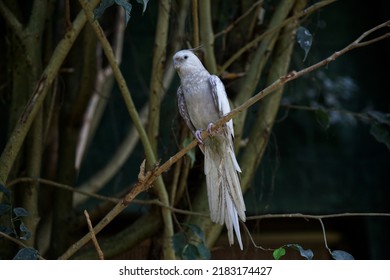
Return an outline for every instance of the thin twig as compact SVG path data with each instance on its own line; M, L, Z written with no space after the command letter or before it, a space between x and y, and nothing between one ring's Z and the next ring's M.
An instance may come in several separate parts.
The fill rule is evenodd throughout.
M122 199L118 198L101 195L87 191L83 191L68 185L45 179L39 178L21 177L13 180L7 183L7 188L13 188L16 184L25 183L30 183L34 182L59 188L83 195L89 197L95 198L102 201L106 201L114 203L118 203L122 201ZM135 204L152 205L156 205L167 209L178 214L191 215L201 216L208 217L207 213L200 213L181 209L173 207L169 205L164 204L164 203L157 199L145 200L134 199L130 202Z
M324 224L322 220L331 218L354 217L390 217L390 213L341 213L321 215L314 215L308 214L297 213L293 214L268 214L252 216L247 217L246 221L253 220L269 219L290 218L301 218L307 220L311 219L318 220L321 225L322 232L325 246L328 251L332 256L332 252L328 245L326 233ZM261 246L256 244L251 234L244 223L242 224L250 239L254 247L266 251L275 250L271 248L265 248Z
M84 210L84 214L86 218L89 230L91 234L91 238L92 240L99 257L100 260L104 260L104 254L100 247L95 234L93 226L88 213L87 210Z
M264 251L272 251L275 249L269 248L265 248L260 245L257 245L254 240L250 232L245 223L241 222L241 225L245 230L248 235L249 238L252 244L255 248L260 249Z
M223 35L231 31L237 24L248 16L256 7L264 2L263 0L258 0L260 1L255 2L249 9L234 21L221 31L216 34L215 35L214 37L215 39L222 35Z
M215 123L212 131L217 129L221 126L240 113L244 111L257 102L262 99L266 96L285 85L285 84L319 68L327 65L342 55L356 48L366 46L368 42L374 43L378 41L378 40L373 39L369 41L362 42L365 38L373 32L381 28L390 27L390 20L389 20L365 32L356 40L341 50L334 53L327 58L317 63L299 71L293 71L286 75L279 78L273 83L233 110ZM208 135L207 131L203 131L202 136L203 140ZM379 36L383 39L389 37L390 33L389 32L389 36Z
M326 248L332 256L332 252L328 246L326 234L325 227L321 218L319 218L318 221L320 222L322 230L324 242L324 244Z
M19 240L4 233L0 231L0 236L4 237L4 238L9 240L24 248L30 248L30 247L25 245L24 243ZM42 256L38 254L38 258L41 260L45 260Z
M299 18L309 15L315 11L319 9L336 1L337 0L326 0L316 3L309 7L285 20L273 28L269 29L260 35L255 38L240 49L229 59L223 64L219 70L219 74L223 72L243 54L250 49L258 44L264 38L269 35L279 30L285 26L298 19Z
M0 1L0 13L7 24L14 32L17 37L21 40L25 36L24 29L23 25L20 22L4 3L3 1Z
M17 178L7 183L7 188L10 188L17 184L22 183L26 183L37 182L43 184L52 186L70 191L101 200L105 201L109 201L114 203L118 203L121 199L100 195L85 191L83 191L68 185L45 179L39 178L21 177L23 178Z
M315 107L306 106L302 105L288 104L281 104L280 106L287 109L287 110L292 109L297 110L310 111L315 112L319 110L326 112L335 112L351 116L362 119L371 119L373 118L364 113L358 113L339 109L335 108L324 108L319 106Z
M271 219L280 218L294 218L315 219L326 219L331 218L352 217L363 217L361 216L368 217L390 217L390 213L366 213L354 212L352 213L338 213L334 214L318 215L304 214L300 213L282 214L270 214L258 215L247 217L247 220L253 220L264 219L273 218Z

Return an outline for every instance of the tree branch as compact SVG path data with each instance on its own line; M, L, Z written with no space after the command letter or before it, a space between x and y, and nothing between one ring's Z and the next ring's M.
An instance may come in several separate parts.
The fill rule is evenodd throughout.
M21 247L26 248L30 248L27 246L21 241L20 240L10 236L6 234L1 231L0 232L0 236L13 242ZM38 258L41 260L45 260L42 256L38 254Z
M125 80L116 61L111 47L100 25L94 18L92 10L87 0L79 0L80 3L87 16L89 22L101 43L107 59L113 70L114 75L117 80L119 89L121 93L128 112L133 121L133 123L139 133L141 142L143 145L148 165L148 167L156 163L156 158L154 152L139 115L136 109ZM175 255L171 246L170 237L174 235L171 213L164 208L162 210L162 215L164 222L165 241L163 247L165 258L174 259ZM156 183L156 191L160 200L166 204L169 204L168 194L163 181L161 177L158 177Z
M91 234L91 238L92 240L99 257L100 260L104 260L104 254L100 247L98 242L93 228L92 223L89 217L87 210L84 210L84 214L86 218L88 226L88 228Z
M317 63L299 71L292 71L288 74L279 78L274 82L266 88L261 91L233 110L215 123L213 130L216 129L250 107L251 106L268 95L292 80L298 79L304 75L330 63L335 60L342 55L356 48L366 46L368 42L373 43L378 42L378 38L384 39L390 37L390 33L381 36L366 42L362 41L370 34L375 31L383 28L390 27L390 20L389 20L371 29L366 32L356 40L341 50L334 53L327 58ZM202 131L202 138L207 137L207 131Z
M258 36L239 50L219 68L219 73L222 73L244 53L255 46L267 36L279 30L285 26L298 19L299 18L310 15L310 14L319 9L338 0L324 0L314 4L306 9L302 10L301 12L296 14L285 20L276 26L270 29Z
M192 12L193 30L193 48L198 48L199 46L199 24L198 5L198 0L192 0Z
M199 17L200 29L201 43L205 50L205 61L206 67L211 74L217 74L217 66L215 57L214 52L214 37L212 25L211 8L211 1L207 0L199 0Z
M159 131L161 102L164 92L163 85L164 67L166 59L166 52L168 37L169 21L171 6L171 0L159 0L158 16L157 20L153 54L153 60L151 68L150 90L149 101L149 112L147 128L147 133L154 153L157 153L157 142ZM152 165L155 162L151 162Z
M275 32L269 33L269 35L263 38L259 46L258 46L247 70L241 88L234 101L236 104L240 104L252 96L258 84L264 68L273 50L279 35L281 29L276 29ZM295 2L296 1L281 1L275 11L269 24L269 30L275 30L274 26L279 26L288 16ZM235 139L239 140L235 142L236 153L238 150L244 127L244 123L246 118L246 112L243 112L240 116L236 118L235 123L236 128L235 131Z
M40 109L48 91L57 75L58 72L62 64L73 44L87 20L84 12L80 12L73 23L73 29L69 30L57 46L49 62L37 83L34 91L15 127L0 157L0 183L5 184L11 169L34 119ZM93 1L89 4L94 7L101 1L97 0L91 0ZM0 1L0 7L5 4L1 1Z
M233 22L221 31L214 35L214 39L218 38L220 36L225 34L229 32L251 13L255 8L264 2L264 0L258 0L244 13Z
M25 35L23 26L20 22L15 16L8 8L4 3L2 0L0 0L0 13L9 27L13 30L17 37L21 40L23 39Z
M353 217L390 217L390 213L380 213L376 212L368 213L355 212L347 213L349 212L345 213L328 214L322 215L315 215L298 213L282 214L267 214L251 216L247 217L247 220L271 219L288 218L293 218L314 219L328 219L332 218Z
M45 26L46 14L48 6L47 0L34 0L33 3L30 18L27 27L28 31L32 33L33 37L41 37Z

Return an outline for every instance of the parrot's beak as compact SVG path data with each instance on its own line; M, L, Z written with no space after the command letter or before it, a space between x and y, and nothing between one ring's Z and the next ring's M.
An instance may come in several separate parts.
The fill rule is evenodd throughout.
M175 56L173 58L173 65L175 70L178 70L180 62L179 59L180 61L179 57Z

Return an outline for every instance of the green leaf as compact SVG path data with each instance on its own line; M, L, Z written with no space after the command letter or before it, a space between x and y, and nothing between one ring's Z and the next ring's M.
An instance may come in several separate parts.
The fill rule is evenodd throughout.
M32 235L31 230L30 232L26 226L25 226L23 222L22 221L19 228L21 232L22 233L25 235L18 237L22 240L28 240Z
M132 5L128 2L125 0L115 0L115 3L122 7L124 9L125 13L125 20L127 26L129 19L130 21L130 14L132 9Z
M275 250L274 249L273 256L275 260L279 260L280 258L286 254L286 250L282 247L279 248Z
M334 259L337 260L354 260L354 257L350 254L347 252L340 250L333 250L331 254Z
M13 210L13 211L17 218L18 217L25 217L29 215L29 212L25 209L21 207L15 207Z
M96 19L100 17L104 14L105 10L115 4L119 5L120 6L124 9L125 13L125 21L126 25L127 25L130 18L130 14L132 9L132 5L126 0L102 0L100 4L94 11L94 15L95 19ZM144 11L146 8L147 3L145 4L144 5Z
M209 250L205 244L205 236L203 231L198 226L191 224L184 224L194 235L187 234L192 238L188 238L186 232L180 232L175 234L172 238L173 248L177 257L183 259L211 259L211 254Z
M315 115L317 120L322 127L326 130L328 129L330 125L330 121L328 113L321 109L317 109L315 112Z
M6 203L0 203L0 216L9 211L10 211L11 207L11 205Z
M184 225L190 229L193 233L194 235L200 239L200 241L205 241L205 235L202 229L198 226L194 224L182 224Z
M195 153L195 149L191 149L191 150L187 152L187 156L190 158L191 162L191 166L192 168L194 164L196 159ZM183 142L183 148L189 145L192 141L190 138L185 138Z
M37 260L38 258L38 252L36 249L32 248L28 247L30 248L23 248L20 250L18 252L13 259L14 260Z
M211 259L211 255L210 251L204 243L202 243L204 242L200 243L196 246L198 251L199 257L201 259L207 260Z
M292 248L298 251L299 251L300 255L308 260L312 260L314 255L312 251L313 250L308 249L306 250L301 246L297 244L289 244L285 246L287 246Z
M375 123L371 126L370 131L370 133L377 141L386 145L389 150L390 150L390 127L387 126L379 123Z
M4 186L5 185L0 184L0 192L5 194L7 198L10 198L11 192L9 189Z
M184 248L181 255L182 259L187 260L194 260L198 259L199 255L198 254L198 250L196 246L192 244L187 244Z
M149 1L150 0L137 0L137 2L143 5L143 12L141 13L144 13L146 11L147 5Z
M297 38L297 41L301 48L305 51L305 55L303 60L304 62L309 52L312 45L312 40L313 40L312 36L310 32L307 28L300 26L297 30L297 35L296 33Z
M172 237L173 248L175 252L175 254L179 257L181 257L182 252L187 243L187 239L184 233L185 232L181 232L174 234Z
M14 232L11 228L3 226L4 225L0 225L0 232L1 232L8 235L13 235L14 233Z
M115 3L115 0L102 0L100 4L94 11L94 15L95 19L99 18L100 17L104 14L105 10L111 6Z

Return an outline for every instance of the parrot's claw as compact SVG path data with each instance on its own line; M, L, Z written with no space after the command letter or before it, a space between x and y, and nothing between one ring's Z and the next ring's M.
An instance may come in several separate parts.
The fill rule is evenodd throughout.
M214 123L209 123L207 127L207 131L210 136L213 136L214 135L214 131L213 133L212 129L214 125Z
M202 134L202 130L196 130L195 133L195 137L200 144L205 144L203 143Z
M220 130L214 131L213 130L214 123L209 123L206 130L207 131L209 136L212 136L216 135L219 131ZM203 141L202 134L202 130L196 130L195 133L195 137L200 144L204 144Z

